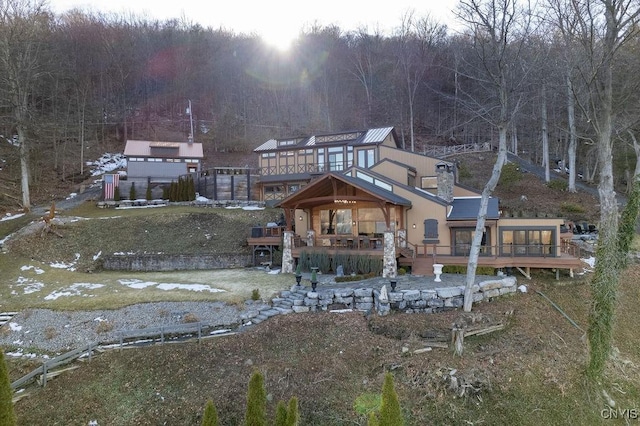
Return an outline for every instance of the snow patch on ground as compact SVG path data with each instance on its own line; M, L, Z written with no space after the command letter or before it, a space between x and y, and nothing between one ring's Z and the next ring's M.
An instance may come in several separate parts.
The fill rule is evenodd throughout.
M31 270L33 269L36 274L43 274L45 271L41 269L31 265L25 265L21 267L22 272L23 271Z
M75 283L69 287L58 290L51 293L43 298L46 300L55 300L61 297L81 296L86 297L93 297L82 293L82 290L88 290L97 289L105 286L103 284L89 283Z
M592 256L588 258L581 258L581 260L587 264L592 270L595 266L596 258Z
M213 293L218 292L226 292L222 289L213 288L205 284L191 284L169 283L161 283L150 281L144 281L136 279L121 279L117 281L121 284L133 289L143 289L154 286L158 289L167 291L170 290L185 290L201 292L206 291Z
M9 322L9 326L12 332L13 331L21 331L23 327L18 324L14 322Z
M12 215L9 213L6 214L6 215L1 218L0 217L0 222L10 220L16 219L20 217L24 216L25 213L14 214Z

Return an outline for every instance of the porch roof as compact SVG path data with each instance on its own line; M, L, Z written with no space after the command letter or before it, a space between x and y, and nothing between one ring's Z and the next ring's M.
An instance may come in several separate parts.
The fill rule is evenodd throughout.
M396 205L411 206L411 202L400 196L366 181L361 179L342 174L328 173L313 181L309 184L285 199L276 204L275 207L288 208L304 208L324 204L328 202L338 200L372 202L383 202ZM352 187L360 190L366 195L355 195L344 190L348 187Z

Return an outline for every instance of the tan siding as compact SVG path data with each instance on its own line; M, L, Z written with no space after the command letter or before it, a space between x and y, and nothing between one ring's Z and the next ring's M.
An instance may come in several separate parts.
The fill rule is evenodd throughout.
M407 174L407 168L400 165L388 162L382 162L371 168L371 170L384 176L406 185L408 181Z
M417 180L419 183L419 178L423 176L436 176L436 164L442 161L442 160L394 148L385 145L380 147L380 157L385 158L399 162L415 168L417 172Z
M454 197L463 197L474 196L478 196L480 192L471 191L471 190L457 186L454 186Z

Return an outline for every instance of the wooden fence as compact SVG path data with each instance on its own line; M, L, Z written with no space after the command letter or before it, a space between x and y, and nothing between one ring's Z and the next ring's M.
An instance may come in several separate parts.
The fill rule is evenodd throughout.
M466 144L462 145L448 146L438 146L426 147L423 153L425 155L437 158L442 158L453 155L458 154L477 152L492 151L492 146L490 142L483 142L485 143Z
M133 330L124 330L117 333L120 351L126 344L134 344L141 339L147 339L145 342L155 343L157 341L162 344L166 341L167 337L182 337L196 335L199 343L201 342L203 329L208 326L200 322L194 322L194 323L180 324ZM47 376L54 377L60 372L58 371L54 372L53 369L71 362L86 354L91 361L93 351L102 351L103 347L100 347L98 342L94 342L77 349L71 351L52 359L45 361L42 365L23 377L11 383L11 386L14 391L19 387L28 383L32 380L38 378L38 383L45 388L47 381Z
M73 361L86 353L91 360L93 351L97 348L98 344L94 342L83 347L66 353L57 357L46 361L39 367L30 373L15 381L11 385L12 389L14 390L20 386L25 384L37 377L38 375L42 376L41 384L45 388L47 380L47 374L50 374L52 369L69 363Z

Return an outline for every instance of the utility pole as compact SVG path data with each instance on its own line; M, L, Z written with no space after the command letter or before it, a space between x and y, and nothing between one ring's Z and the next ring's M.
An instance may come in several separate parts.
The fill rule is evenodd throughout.
M191 101L189 98L188 103L187 114L189 114L190 124L190 133L188 139L188 143L193 143L194 139L193 119L192 112L192 108Z

